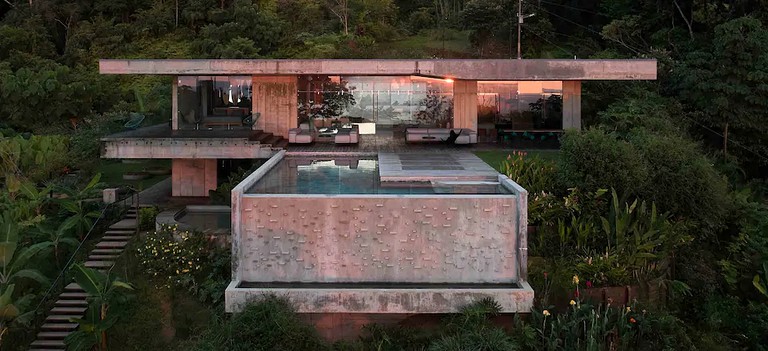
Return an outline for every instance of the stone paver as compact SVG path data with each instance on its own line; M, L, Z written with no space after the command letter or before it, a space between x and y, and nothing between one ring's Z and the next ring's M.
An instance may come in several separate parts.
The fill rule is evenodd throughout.
M441 154L419 153L382 153L378 155L380 177L382 181L488 181L496 181L498 177L498 172L472 153L466 152L455 152Z

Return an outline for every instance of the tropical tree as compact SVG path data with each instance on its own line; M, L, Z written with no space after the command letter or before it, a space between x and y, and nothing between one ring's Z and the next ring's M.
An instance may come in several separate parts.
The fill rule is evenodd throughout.
M77 264L72 267L72 272L76 283L88 294L89 308L84 319L74 319L79 325L78 331L69 335L64 341L69 345L69 349L80 350L89 350L95 347L102 351L107 350L107 330L113 326L118 320L118 314L113 312L112 307L128 299L128 292L135 289L132 285L122 281L109 271L106 273L86 267L81 264Z
M754 153L768 155L768 128L762 119L768 106L768 40L768 31L757 18L743 17L716 26L712 44L690 53L677 71L681 97L697 110L692 114L699 124L712 129L722 137L722 151L727 154L729 143L745 146L751 153L741 149L735 150L740 158L765 163L765 157L755 157Z
M34 245L18 250L18 241L19 227L10 214L6 212L0 216L0 346L2 342L2 338L6 333L10 325L14 323L21 323L26 324L31 318L32 314L27 309L35 295L31 294L24 294L16 289L16 281L30 280L43 285L48 283L48 279L39 271L29 267L30 260L48 244L44 243Z
M66 197L59 200L59 204L68 213L68 218L62 223L61 227L74 230L82 241L85 234L93 225L93 219L100 217L100 211L91 209L86 200L97 195L99 189L101 174L97 173L83 189L74 189L66 187L59 187L58 190L65 194Z
M71 228L63 225L57 227L53 227L42 225L38 225L37 232L43 236L47 241L44 242L53 252L55 262L57 267L61 269L61 257L64 252L64 249L68 247L76 247L80 242L71 236ZM70 226L74 225L74 221L69 221Z

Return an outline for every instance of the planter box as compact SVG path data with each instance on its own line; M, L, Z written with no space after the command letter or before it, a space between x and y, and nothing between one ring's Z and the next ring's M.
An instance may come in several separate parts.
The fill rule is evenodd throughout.
M123 175L123 180L143 180L149 178L150 174L146 172L128 172L124 174Z
M156 167L152 168L148 168L144 170L151 175L167 175L171 174L171 172L170 168L164 167Z

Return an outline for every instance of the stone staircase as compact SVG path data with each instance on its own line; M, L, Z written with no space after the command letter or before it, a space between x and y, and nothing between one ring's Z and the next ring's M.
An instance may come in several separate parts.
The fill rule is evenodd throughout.
M59 296L40 329L36 339L30 346L30 351L66 350L64 339L78 327L77 323L71 322L72 318L83 318L88 306L87 299L87 294L77 283L70 283ZM110 226L101 240L90 253L84 265L87 267L103 271L109 270L123 252L129 241L135 233L138 222L138 215L135 208L131 208L123 219Z

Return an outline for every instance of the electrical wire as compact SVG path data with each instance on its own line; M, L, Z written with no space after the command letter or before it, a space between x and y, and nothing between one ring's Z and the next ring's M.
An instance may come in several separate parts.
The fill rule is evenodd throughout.
M645 54L644 50L635 47L612 38L603 36L602 33L598 32L593 29L581 24L564 17L551 12L542 7L539 8L539 9L550 15L561 19L565 21L573 24L583 28L599 36L623 45L637 54ZM527 3L532 4L527 0L523 0Z
M526 28L528 29L525 33L530 33L536 36L550 44L558 48L570 56L571 56L575 57L576 55L572 52L554 43L543 36L537 33L533 30L530 28Z
M768 157L764 156L757 152L737 142L732 138L728 138L728 142L736 146L753 154L768 163ZM682 117L696 124L706 130L724 139L726 139L724 135L720 133L697 121L690 117L682 115Z
M602 16L610 19L611 17L608 15L604 13L595 12L590 10L580 8L568 5L556 3L554 2L543 0L538 0L539 3L542 3L554 6L557 6L570 9L587 13Z

